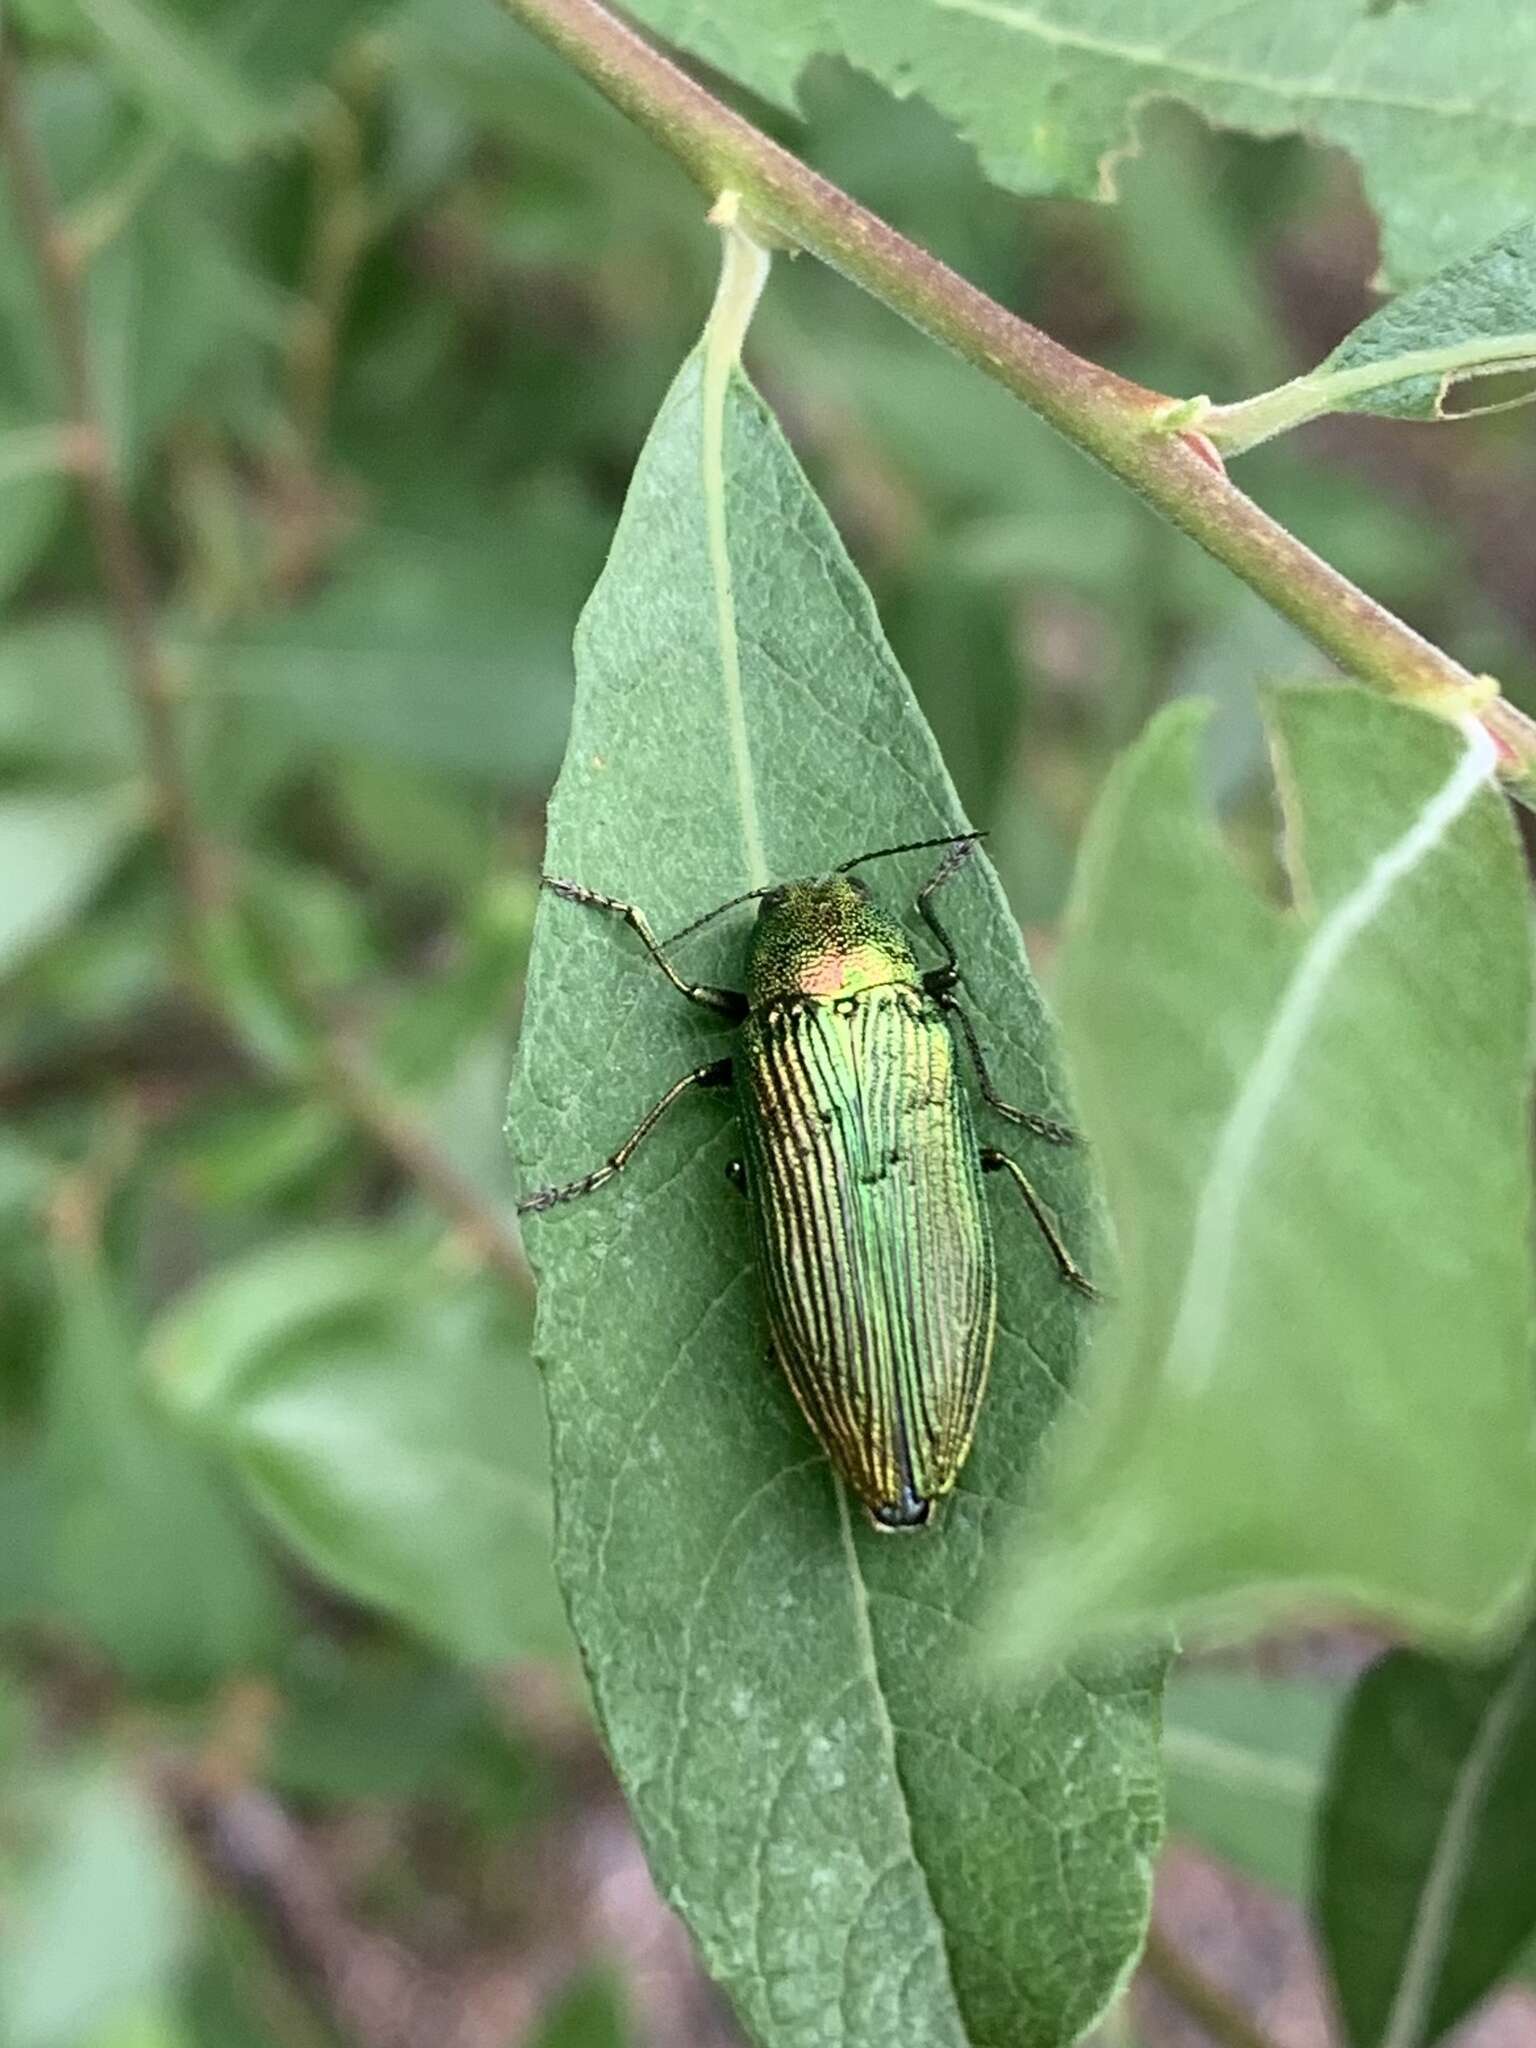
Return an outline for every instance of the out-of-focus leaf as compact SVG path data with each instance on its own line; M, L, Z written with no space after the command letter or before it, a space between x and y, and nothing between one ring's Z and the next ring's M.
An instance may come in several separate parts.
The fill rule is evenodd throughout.
M416 1654L361 1646L347 1651L316 1637L300 1645L279 1676L282 1709L274 1724L269 1774L286 1794L327 1801L427 1800L505 1829L525 1816L537 1781L530 1759L515 1748L493 1714L482 1679Z
M1294 907L1268 904L1240 878L1195 795L1200 710L1167 712L1122 765L1101 802L1081 858L1059 977L1085 1122L1104 1170L1123 1268L1076 1406L1057 1430L1044 1522L1018 1560L1007 1616L1016 1655L1048 1656L1093 1637L1158 1633L1178 1622L1227 1626L1300 1601L1348 1602L1463 1642L1505 1625L1524 1592L1536 1520L1529 1312L1527 1119L1532 971L1525 880L1506 807L1487 781L1491 750L1423 713L1355 690L1298 688L1271 701Z
M537 1388L525 1349L487 1289L436 1284L424 1259L390 1236L334 1232L274 1245L216 1273L170 1309L153 1334L152 1351L164 1397L239 1471L257 1505L314 1569L474 1664L563 1650L565 1632L549 1569L550 1513L544 1428Z
M1404 5L1378 11L1288 0L1192 13L1183 0L1145 0L1130 17L1121 0L886 0L778 0L746 10L729 0L639 0L634 11L652 27L759 92L791 105L801 71L815 55L840 54L899 93L920 93L974 142L990 175L1016 191L1098 197L1137 142L1144 109L1157 100L1183 101L1217 124L1265 135L1300 133L1343 147L1359 159L1369 197L1382 215L1387 262L1403 279L1421 276L1529 211L1529 108L1536 93L1536 22L1488 0L1458 10Z
M590 1975L562 1995L534 2035L535 2048L625 2048L631 2037L620 1987L606 1975Z
M368 532L342 559L330 584L308 603L220 645L210 660L210 688L234 691L263 719L350 753L442 768L497 783L549 773L558 759L569 716L571 626L601 555L602 533L586 503L561 488L534 488L503 513L453 533Z
M141 468L157 432L195 398L209 406L221 378L247 376L282 336L284 298L244 260L227 214L228 185L195 169L164 176L89 269L87 299L88 326L96 400L123 467L131 473ZM137 0L104 0L104 5L137 4Z
M8 1838L27 1844L21 1858L0 1863L0 1907L6 1934L0 1945L0 2034L9 2048L75 2048L95 2030L129 2023L143 2003L165 1987L187 1951L194 1918L176 1851L142 1794L124 1772L107 1763L46 1768L34 1754L0 1776L0 1812Z
M1452 1664L1414 1651L1394 1651L1360 1679L1348 1706L1333 1757L1319 1839L1316 1904L1340 2006L1353 2048L1426 2048L1449 2032L1515 1963L1536 1932L1536 1637L1528 1637L1510 1656L1482 1666Z
M0 403L6 418L24 425L58 424L66 415L60 362L26 236L20 231L9 180L0 181ZM18 89L23 112L62 204L68 204L105 172L122 122L107 83L84 64L50 64L24 70Z
M861 1525L769 1360L744 1211L721 1181L733 1141L718 1101L678 1110L614 1189L539 1218L528 1234L541 1274L539 1337L553 1420L561 1570L606 1734L660 1880L758 2037L780 2044L1009 2041L1056 2048L1086 2027L1112 1994L1140 1935L1158 1807L1153 1775L1155 1667L1112 1663L1047 1677L1024 1699L990 1697L974 1680L978 1573L1018 1521L1036 1448L1072 1365L1079 1314L1024 1216L1001 1208L1002 1330L976 1450L939 1526L899 1545ZM764 407L744 380L722 384L717 445L700 357L681 371L640 460L606 570L579 628L579 710L551 813L547 868L639 902L663 932L746 886L816 871L864 850L964 826L947 776L840 542ZM510 1126L528 1183L567 1177L601 1159L665 1085L724 1043L670 994L625 931L546 895L540 911ZM1049 1029L994 877L978 862L948 905L980 1028L1005 1091L1045 1107L1060 1099ZM1037 1166L1074 1242L1094 1228L1081 1159L1058 1151ZM740 975L743 920L689 947L688 970L729 981ZM883 898L900 903L929 865L915 861L871 875Z
M47 770L63 778L132 773L141 759L119 655L105 622L96 613L59 611L19 621L0 634L0 755L30 769Z
M201 1455L182 1441L145 1397L139 1349L117 1276L110 1274L92 1237L61 1218L53 1235L59 1335L48 1392L47 1473L54 1492L52 1591L60 1612L139 1682L169 1688L205 1682L269 1655L282 1625L283 1600L253 1537L215 1483Z
M1315 1680L1196 1670L1175 1675L1165 1701L1164 1746L1170 1831L1189 1836L1251 1875L1297 1898L1306 1896L1312 1867L1314 1827L1324 1787L1327 1755L1344 1697L1340 1689Z
M384 0L302 0L302 4L253 9L246 0L68 0L125 87L160 126L215 157L243 156L296 122L303 88L324 77L348 38L365 30L384 10Z
M1176 677L1176 694L1207 700L1214 708L1206 738L1207 785L1218 805L1225 804L1265 770L1266 754L1259 699L1260 686L1280 676L1292 681L1332 678L1334 669L1314 645L1252 592L1240 589L1233 603L1195 631Z
M66 501L61 430L21 422L0 402L0 607L4 604L44 552L57 529Z
M126 785L82 793L17 790L0 792L0 874L6 878L0 893L0 975L13 971L31 949L55 935L92 895L143 822L144 802L138 787Z

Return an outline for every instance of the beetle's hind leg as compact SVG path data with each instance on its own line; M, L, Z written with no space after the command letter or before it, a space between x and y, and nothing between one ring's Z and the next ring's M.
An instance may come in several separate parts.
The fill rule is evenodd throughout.
M645 915L637 906L603 895L567 878L544 876L541 885L552 893L572 902L600 909L622 918L638 936L653 960L674 988L688 1000L737 1022L745 1018L748 1008L745 996L737 991L688 981L679 974L656 937Z
M676 1081L647 1113L625 1141L602 1166L567 1184L547 1187L522 1198L517 1204L518 1215L539 1213L561 1203L593 1192L621 1173L641 1143L649 1135L676 1101L693 1088L718 1088L732 1084L732 1061L727 1057L700 1066Z
M981 1164L986 1171L1006 1171L1017 1186L1056 1263L1062 1279L1090 1298L1098 1298L1098 1291L1074 1261L1061 1236L1056 1221L1035 1190L1020 1166L1010 1156L995 1148L983 1147L980 1153Z

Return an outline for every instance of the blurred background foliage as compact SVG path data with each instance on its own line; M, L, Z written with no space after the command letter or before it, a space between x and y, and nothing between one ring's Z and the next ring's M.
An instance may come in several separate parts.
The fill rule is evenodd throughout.
M213 1003L191 978L116 638L75 488L58 348L10 197L0 197L0 1979L0 2038L15 2048L254 2048L264 2043L678 2044L734 2038L658 1905L592 1740L549 1569L543 1430L500 1126L549 791L568 720L571 633L651 415L708 307L716 247L674 166L482 0L295 0L254 13L234 0L15 0L21 105L45 156L84 289L96 396L144 544L199 815L260 907L269 945L231 949ZM1038 954L1046 965L1080 827L1110 759L1161 701L1190 690L1221 700L1211 780L1235 821L1266 815L1254 680L1320 673L1322 662L1248 593L990 386L810 262L782 261L753 333L752 364L849 541ZM1079 351L1167 391L1237 397L1314 362L1370 305L1375 233L1349 164L1294 140L1257 144L1158 108L1114 210L1003 196L930 111L826 64L810 73L805 124L754 111L816 166ZM1517 414L1439 430L1338 421L1246 458L1243 482L1305 539L1419 627L1532 703L1536 446ZM1264 1901L1302 1892L1340 1684L1369 1646L1331 1641L1188 1677L1170 1709L1175 1843L1165 1902L1252 2004L1279 2001L1295 2043L1322 2038L1303 1937ZM335 1035L298 1057L288 1040L294 971ZM1149 2040L1181 2037L1152 1992L1137 2012ZM1251 1915L1270 1947L1232 1940Z

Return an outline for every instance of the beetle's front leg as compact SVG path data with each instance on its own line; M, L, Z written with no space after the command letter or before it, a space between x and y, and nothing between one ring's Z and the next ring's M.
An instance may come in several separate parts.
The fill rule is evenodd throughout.
M674 988L688 1000L737 1022L745 1019L748 1009L746 997L738 991L685 981L673 965L642 911L635 905L605 896L567 878L544 876L540 885L552 893L572 902L601 909L624 919L639 937L654 961Z
M976 836L959 839L920 891L914 907L945 954L944 965L923 975L924 988L932 995L941 996L953 990L961 979L958 954L950 934L933 908L931 899L938 890L947 884L972 855L978 842Z
M719 1088L732 1084L732 1062L728 1056L700 1066L676 1081L650 1110L614 1154L597 1169L567 1184L547 1187L522 1198L517 1204L518 1215L537 1214L558 1204L595 1191L621 1172L637 1149L673 1104L692 1088Z

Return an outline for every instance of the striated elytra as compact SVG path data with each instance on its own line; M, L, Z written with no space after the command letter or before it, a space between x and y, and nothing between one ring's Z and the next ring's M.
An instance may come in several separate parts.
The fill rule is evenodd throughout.
M996 1315L996 1260L982 1174L1004 1170L1021 1193L1065 1281L1093 1293L1021 1166L1003 1151L980 1143L957 1059L956 1030L967 1046L984 1100L993 1111L1050 1143L1072 1142L1064 1125L1004 1102L993 1088L975 1031L958 1001L959 959L932 901L972 852L975 836L917 842L856 857L830 875L745 892L675 935L672 946L730 907L759 900L742 992L685 980L637 907L554 877L543 885L562 897L624 918L678 993L741 1026L736 1051L681 1076L602 1166L573 1181L528 1195L517 1206L526 1215L594 1191L618 1175L669 1108L693 1088L734 1088L746 1154L729 1171L749 1197L773 1350L812 1429L879 1529L919 1529L954 1485L971 1445L994 1345ZM869 860L939 844L950 849L914 904L945 958L924 972L903 929L850 870Z

